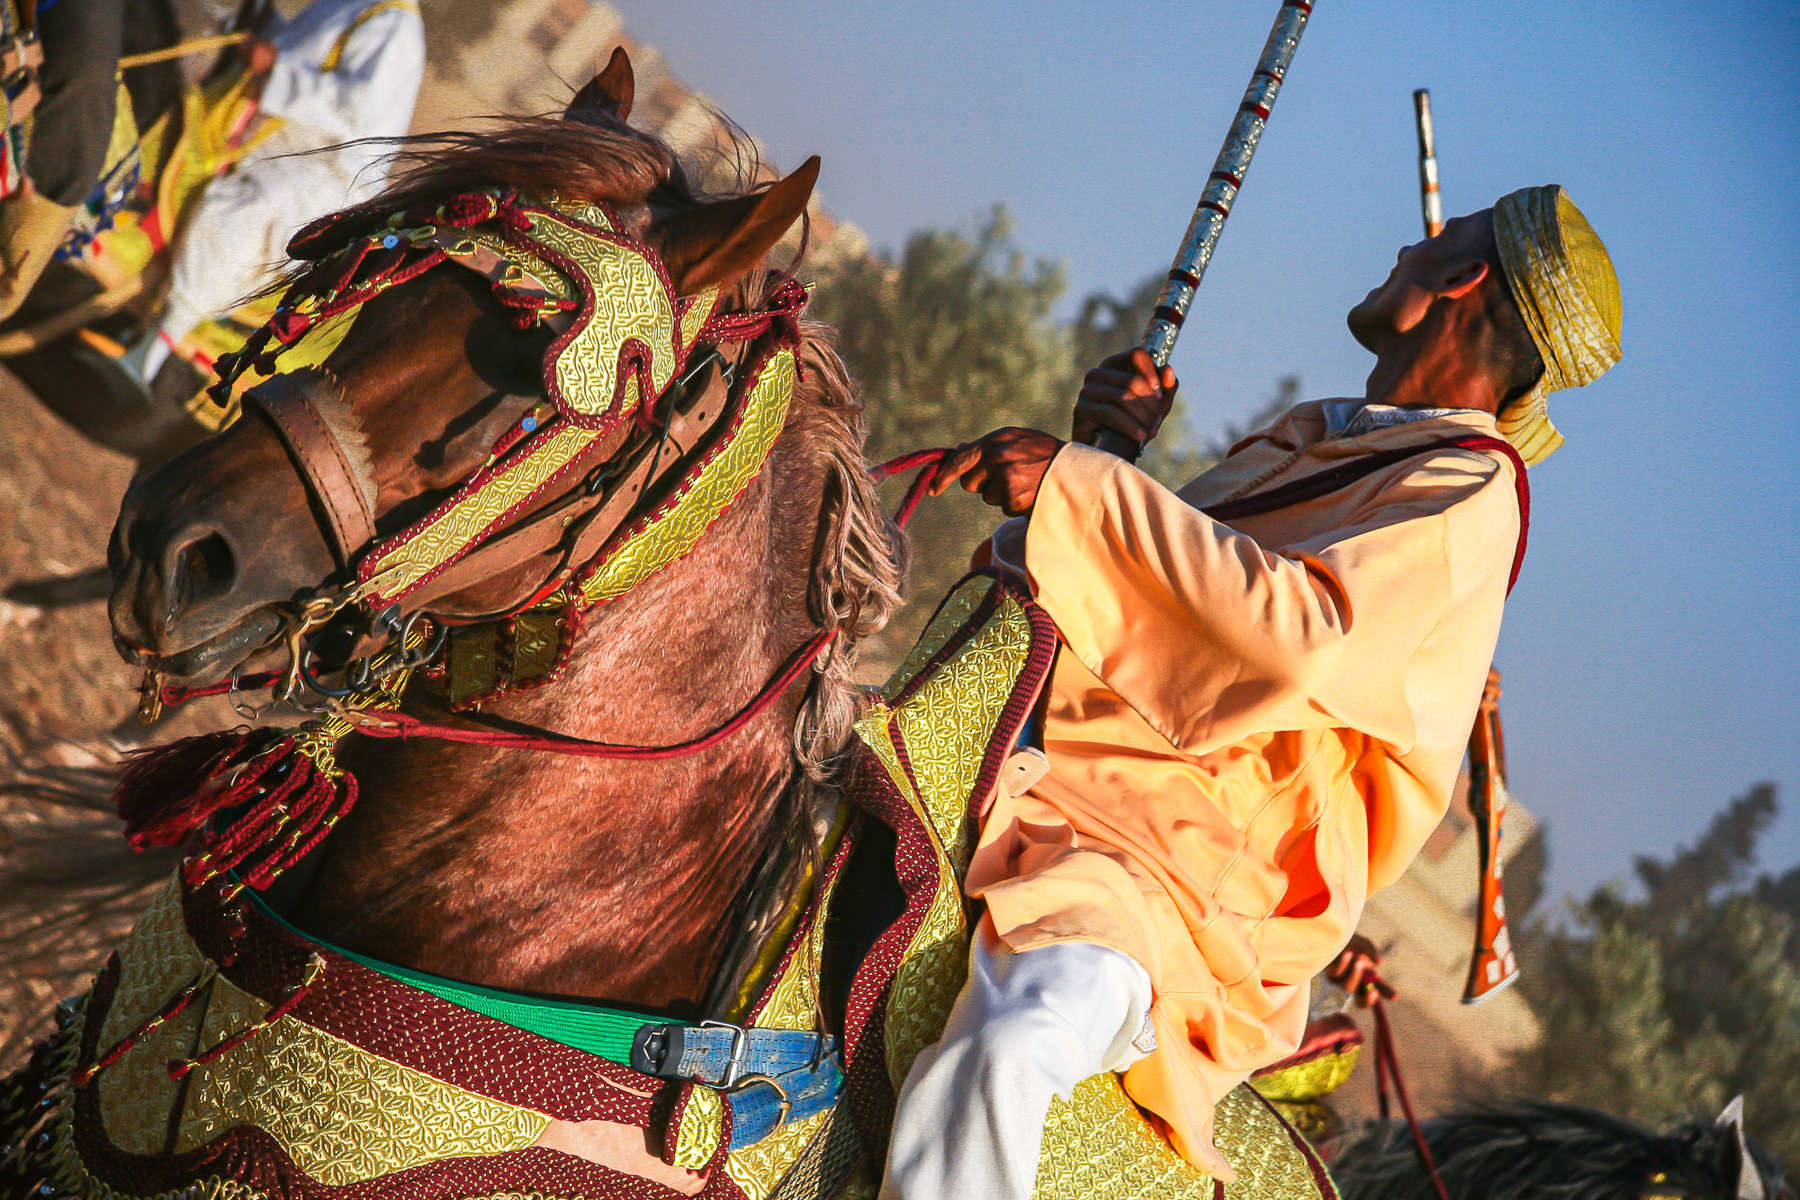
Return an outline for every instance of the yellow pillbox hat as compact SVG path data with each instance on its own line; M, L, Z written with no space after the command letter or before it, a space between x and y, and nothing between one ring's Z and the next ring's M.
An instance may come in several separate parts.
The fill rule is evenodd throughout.
M1495 235L1506 280L1544 364L1544 373L1530 391L1507 406L1498 418L1499 429L1528 465L1544 460L1565 441L1548 417L1546 399L1550 392L1591 383L1619 360L1622 307L1618 280L1605 246L1562 186L1547 185L1514 191L1496 202L1493 209Z

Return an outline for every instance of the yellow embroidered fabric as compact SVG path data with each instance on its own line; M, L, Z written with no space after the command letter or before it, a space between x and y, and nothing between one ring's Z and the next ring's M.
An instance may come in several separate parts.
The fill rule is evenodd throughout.
M375 1054L288 1016L255 1034L217 1061L193 1068L177 1127L177 1154L205 1145L234 1126L257 1126L272 1136L302 1172L326 1186L347 1186L440 1159L520 1150L536 1142L548 1121L546 1115L481 1096ZM104 1050L197 978L204 978L204 991L182 1016L160 1027L96 1079L106 1135L119 1149L142 1154L161 1153L174 1106L181 1101L182 1085L169 1079L165 1065L265 1019L270 1004L217 976L184 930L177 884L172 879L120 950L121 978L100 1039Z
M936 1039L965 974L968 936L960 883L971 850L970 795L985 750L1030 650L1030 628L1023 609L1009 596L978 633L935 670L929 681L896 709L886 702L873 705L856 724L857 735L869 746L898 791L922 818L932 835L940 867L939 887L894 977L888 1002L885 1038L890 1079L898 1088L920 1050ZM968 620L994 582L980 577L965 581L942 606L884 692L890 701ZM899 728L919 787L916 791L893 745L889 729Z
M1162 1200L1213 1200L1216 1181L1179 1157L1127 1097L1116 1075L1105 1073L1082 1082L1069 1102L1054 1100L1046 1126L1044 1149L1034 1190L1034 1200L1091 1200L1098 1196L1154 1196ZM1335 1190L1322 1190L1306 1160L1277 1120L1245 1085L1225 1095L1215 1111L1215 1145L1239 1173L1238 1182L1224 1188L1226 1200L1336 1200Z
M1320 1055L1307 1061L1256 1076L1254 1083L1256 1090L1273 1101L1294 1102L1312 1101L1329 1094L1339 1087L1350 1077L1360 1057L1361 1046L1352 1046L1341 1052Z
M636 531L602 561L596 571L580 583L581 598L588 604L609 600L629 591L651 574L688 553L727 506L755 479L786 420L796 378L795 357L790 349L777 351L763 364L734 437L692 477L672 508Z
M690 1090L688 1102L679 1119L672 1162L675 1167L691 1170L703 1169L713 1158L723 1137L723 1101L721 1093L711 1088L697 1087Z
M1619 360L1622 306L1618 280L1605 246L1562 187L1549 185L1518 190L1501 198L1493 207L1495 235L1507 281L1544 364L1544 374L1529 393L1508 405L1496 421L1501 431L1530 466L1553 454L1565 441L1547 415L1547 396L1551 392L1594 382Z
M204 1145L234 1126L255 1125L270 1134L303 1172L326 1186L347 1186L446 1158L495 1155L532 1146L547 1125L547 1116L472 1093L364 1050L291 1017L284 1017L217 1061L194 1069L195 1082L181 1120L176 1148L179 1153ZM210 1045L263 1018L269 1005L219 978L206 1010L205 1043Z
M772 985L768 1001L751 1024L758 1027L811 1030L818 1028L819 992L825 941L825 921L815 920L803 944L796 948ZM831 1116L830 1111L781 1127L756 1144L728 1154L724 1169L750 1200L766 1200L803 1155L812 1139L823 1131ZM789 943L799 912L792 921L779 921L764 946L777 954ZM842 804L826 845L820 848L822 857L829 858L848 821L849 806ZM817 911L827 911L838 880L832 879Z
M676 321L671 295L651 261L639 250L592 236L550 211L532 211L529 236L573 261L592 289L595 311L555 359L553 370L561 392L560 403L583 417L628 416L646 400L635 376L629 377L622 392L618 388L619 355L629 340L641 341L649 348L648 365L653 395L659 395L674 377Z
M120 949L120 977L97 1040L100 1053L110 1049L185 987L199 980L209 966L187 934L182 919L179 878L171 876ZM167 1060L186 1056L198 1049L200 1006L192 1005L163 1026L147 1044L129 1053L95 1078L103 1124L109 1139L123 1151L147 1155L161 1153L166 1135L168 1118L178 1086L167 1077Z
M394 596L415 585L437 566L446 562L549 481L599 436L593 432L566 424L538 442L481 487L456 500L376 562L368 577L381 576L385 582L380 591L383 596Z

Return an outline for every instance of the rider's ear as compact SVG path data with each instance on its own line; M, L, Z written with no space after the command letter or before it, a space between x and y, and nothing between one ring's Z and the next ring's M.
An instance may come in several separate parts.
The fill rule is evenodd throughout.
M606 66L576 94L564 113L564 120L582 121L597 115L610 117L622 123L627 120L633 103L635 88L634 71L623 46L615 48Z
M768 189L748 196L702 204L669 217L652 231L678 295L692 295L708 285L726 283L756 266L804 212L819 173L820 159L815 155Z
M1473 291L1489 275L1489 266L1483 259L1471 259L1450 265L1440 283L1437 291L1440 296L1455 299L1463 297Z

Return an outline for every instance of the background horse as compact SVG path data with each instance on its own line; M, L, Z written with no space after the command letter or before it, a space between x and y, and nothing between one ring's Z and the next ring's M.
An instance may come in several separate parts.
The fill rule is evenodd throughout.
M1423 1131L1451 1200L1710 1200L1793 1200L1795 1194L1774 1159L1742 1134L1740 1105L1735 1101L1716 1122L1688 1122L1657 1132L1607 1114L1567 1104L1534 1103L1446 1116L1423 1123ZM1332 1156L1332 1173L1345 1200L1435 1200L1438 1195L1404 1124L1371 1127L1347 1141Z

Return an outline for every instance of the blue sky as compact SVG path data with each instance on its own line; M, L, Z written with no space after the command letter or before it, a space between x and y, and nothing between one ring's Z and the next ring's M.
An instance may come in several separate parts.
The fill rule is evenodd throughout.
M1598 384L1551 401L1570 445L1534 474L1533 539L1499 647L1514 790L1550 824L1553 890L1574 892L1627 873L1632 856L1690 841L1722 803L1759 779L1776 780L1786 812L1763 844L1767 869L1800 863L1800 399L1800 231L1794 215L1800 190L1800 12L1791 3L1531 0L1491 4L1321 0L1176 355L1186 420L1202 432L1245 417L1291 372L1311 395L1358 395L1370 361L1343 330L1342 312L1385 274L1398 246L1419 236L1411 89L1431 88L1447 212L1477 209L1515 186L1564 183L1611 248L1625 293L1624 362ZM1024 249L1065 262L1072 295L1124 288L1166 267L1276 9L1270 0L1187 3L729 3L722 0L616 0L633 35L660 48L675 70L761 138L782 167L820 153L826 202L888 247L919 227L969 226L995 201L1010 208Z

